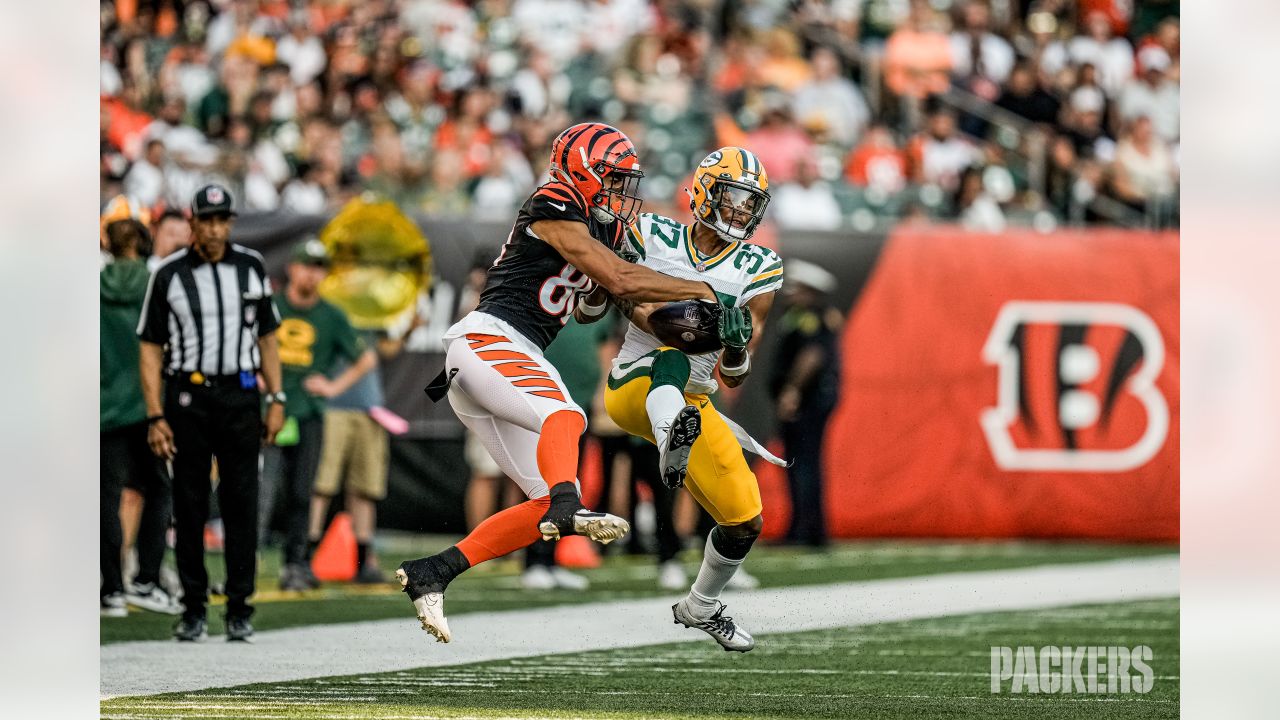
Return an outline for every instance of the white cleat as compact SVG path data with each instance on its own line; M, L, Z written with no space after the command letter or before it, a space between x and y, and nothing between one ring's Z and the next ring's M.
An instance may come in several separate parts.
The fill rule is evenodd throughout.
M726 586L728 589L739 590L751 590L758 589L761 585L759 579L745 571L745 569L740 566L730 579Z
M692 606L686 597L672 606L674 622L689 628L699 629L712 636L726 651L747 652L754 648L755 644L753 637L734 622L733 618L723 615L726 605L718 602L715 611L709 614L704 611L699 611Z
M444 592L429 592L412 600L423 629L435 637L438 642L447 643L451 641L451 635L443 609ZM402 587L406 587L408 583L408 577L403 569L398 569L395 574Z
M692 446L700 435L701 429L701 416L697 406L686 405L674 418L669 429L665 446L660 447L660 457L659 464L663 484L671 489L677 489L683 486L686 478L688 461Z
M520 582L522 588L528 590L535 590L539 591L555 589L557 586L557 582L555 578L547 567L540 565L535 565L526 569L521 575Z
M660 588L669 591L677 591L684 590L688 585L688 577L682 565L678 561L670 560L665 562L660 566L658 583Z
M582 535L602 544L606 544L623 537L630 531L629 523L623 519L608 513L593 512L585 509L579 509L572 516L573 534ZM539 530L544 540L559 540L562 536L561 531L555 522L545 520L539 524Z
M570 571L564 567L554 566L550 569L550 573L554 580L556 587L567 590L578 591L584 591L590 588L590 581L583 575Z

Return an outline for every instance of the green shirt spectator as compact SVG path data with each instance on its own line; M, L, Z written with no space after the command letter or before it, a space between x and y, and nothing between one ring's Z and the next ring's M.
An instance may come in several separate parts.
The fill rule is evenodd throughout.
M142 394L139 365L139 341L136 333L149 277L145 260L137 256L130 258L119 258L102 268L100 275L100 430L104 431L144 421L146 417L145 401Z
M321 416L325 407L325 398L309 393L304 386L305 379L314 374L329 375L340 357L354 364L364 352L363 344L343 312L333 305L321 299L307 309L290 303L287 292L275 295L275 301L281 317L281 324L277 332L283 376L283 386L287 397L286 414L298 420Z

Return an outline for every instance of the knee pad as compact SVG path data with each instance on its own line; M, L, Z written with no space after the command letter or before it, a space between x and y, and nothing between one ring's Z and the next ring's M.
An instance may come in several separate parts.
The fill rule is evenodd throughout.
M691 373L691 367L688 357L682 352L672 349L659 350L653 362L650 374L651 380L650 392L657 387L668 385L675 387L682 392L689 380Z
M740 524L731 526L717 525L711 533L711 541L714 548L724 557L731 560L742 560L747 554L760 534L762 522L757 518Z

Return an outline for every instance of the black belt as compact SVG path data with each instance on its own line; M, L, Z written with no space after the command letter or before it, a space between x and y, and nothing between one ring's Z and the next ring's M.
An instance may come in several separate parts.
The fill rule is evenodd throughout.
M218 375L206 375L197 371L195 372L167 373L167 380L182 385L192 385L208 387L225 387L230 386L241 387L240 374Z

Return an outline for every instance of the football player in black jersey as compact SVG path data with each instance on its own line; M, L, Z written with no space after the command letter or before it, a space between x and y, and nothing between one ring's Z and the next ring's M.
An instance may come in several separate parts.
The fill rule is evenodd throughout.
M551 145L550 181L537 189L521 207L514 227L488 274L478 307L446 332L446 366L432 388L446 395L458 416L481 440L504 472L519 484L530 500L491 516L457 544L436 555L403 563L395 574L413 602L424 629L443 642L451 640L443 609L443 592L450 581L471 566L524 547L539 539L579 534L605 544L626 534L630 528L624 519L584 509L577 486L578 440L586 425L585 412L572 401L557 370L544 357L543 352L575 311L586 318L604 312L608 300L579 307L579 300L599 286L616 298L634 303L719 298L707 284L664 275L619 258L628 224L634 221L641 203L637 191L642 174L634 145L621 131L600 123L582 123L564 130ZM720 314L726 319L742 310L726 306Z

